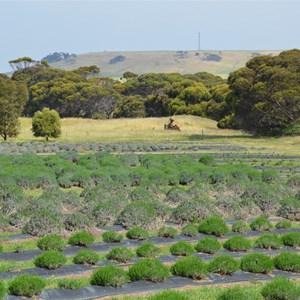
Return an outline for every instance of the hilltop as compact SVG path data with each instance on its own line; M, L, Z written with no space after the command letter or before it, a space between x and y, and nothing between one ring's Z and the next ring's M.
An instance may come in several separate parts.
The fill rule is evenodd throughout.
M78 54L75 58L68 59L51 64L52 67L68 70L76 69L82 66L96 65L101 68L101 76L105 77L120 78L124 72L129 71L139 74L149 73L153 72L158 73L179 73L184 74L188 73L207 72L226 78L229 73L244 66L247 61L253 57L261 55L276 55L281 52L275 50L255 51L204 51L143 51L127 52L123 51L115 52L95 52L82 54Z

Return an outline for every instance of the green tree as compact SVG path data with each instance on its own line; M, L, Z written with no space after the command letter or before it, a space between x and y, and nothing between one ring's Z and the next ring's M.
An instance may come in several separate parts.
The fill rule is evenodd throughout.
M19 118L21 114L28 99L27 87L21 83L17 83L10 79L4 77L0 77L0 133L4 140L7 140L8 137L12 137L16 136L19 132L20 126L18 118Z
M250 60L245 67L230 74L228 81L232 93L231 98L233 102L233 110L229 113L234 115L234 120L240 129L256 134L263 135L278 134L290 126L299 122L300 114L300 89L299 85L300 79L300 50L285 51L274 57L257 57Z
M12 60L10 60L9 63L11 67L14 71L19 70L21 70L30 67L34 66L36 63L36 61L29 57L21 57L23 58L19 58Z
M34 136L39 137L45 137L47 142L49 138L56 138L60 136L61 134L61 130L60 117L58 113L54 110L51 110L47 108L45 108L41 111L37 111L34 115L33 119L32 120L32 130L34 134Z

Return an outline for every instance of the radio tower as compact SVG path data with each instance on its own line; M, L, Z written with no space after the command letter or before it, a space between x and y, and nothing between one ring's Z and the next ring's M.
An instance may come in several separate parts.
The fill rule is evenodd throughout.
M198 34L198 51L200 51L200 31Z

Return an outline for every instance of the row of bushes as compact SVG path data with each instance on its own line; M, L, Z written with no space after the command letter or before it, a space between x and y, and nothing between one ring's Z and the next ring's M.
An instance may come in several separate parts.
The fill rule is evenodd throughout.
M283 277L277 277L270 282L264 285L261 291L254 290L247 290L246 288L238 286L227 288L223 291L217 296L216 300L259 300L263 299L268 300L295 300L299 298L300 294L300 290L299 285L288 279ZM166 290L155 295L149 297L146 299L153 300L190 300L189 296L187 292L181 292L169 290Z
M207 265L201 260L194 256L189 256L176 262L170 269L164 265L157 259L144 259L139 261L134 264L126 271L117 266L109 265L101 267L94 272L90 281L91 285L120 287L131 281L145 280L155 282L161 282L170 275L170 271L174 275L190 278L196 280L200 280L205 278L208 271L226 275L233 274L239 267L239 263L229 256L223 255L216 258ZM20 275L10 282L8 289L9 293L13 295L31 297L40 293L45 287L46 281L36 276L28 275ZM282 279L276 279L276 284L268 285L268 289L263 289L262 295L267 299L296 299L299 295L299 288L291 284L288 280ZM243 258L241 262L241 268L246 271L263 273L267 273L272 270L273 266L270 258L262 254L254 254ZM274 259L276 265L282 266L289 269L291 265L298 266L298 273L299 271L299 255L296 259L295 254L283 252ZM220 299L245 299L243 298L232 298L233 294L230 290L222 295ZM0 287L0 295L5 296L5 287L2 281ZM66 288L71 288L67 281L66 283L59 286ZM278 298L271 296L275 291ZM277 295L286 295L282 298ZM283 286L283 282L288 285Z

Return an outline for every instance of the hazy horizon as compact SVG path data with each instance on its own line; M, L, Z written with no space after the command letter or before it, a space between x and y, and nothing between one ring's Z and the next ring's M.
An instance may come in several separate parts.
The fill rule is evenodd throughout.
M0 72L10 72L8 61L17 57L28 56L38 60L50 53L57 52L66 52L79 54L108 51L118 52L123 51L176 51L181 50L190 51L197 50L198 42L198 32L201 32L201 50L228 51L283 50L295 48L300 48L300 42L297 38L300 21L298 14L300 10L300 1L229 1L225 0L213 1L106 1L31 1L18 1L0 1L1 18L0 23L1 28L0 37L3 45L0 50Z

